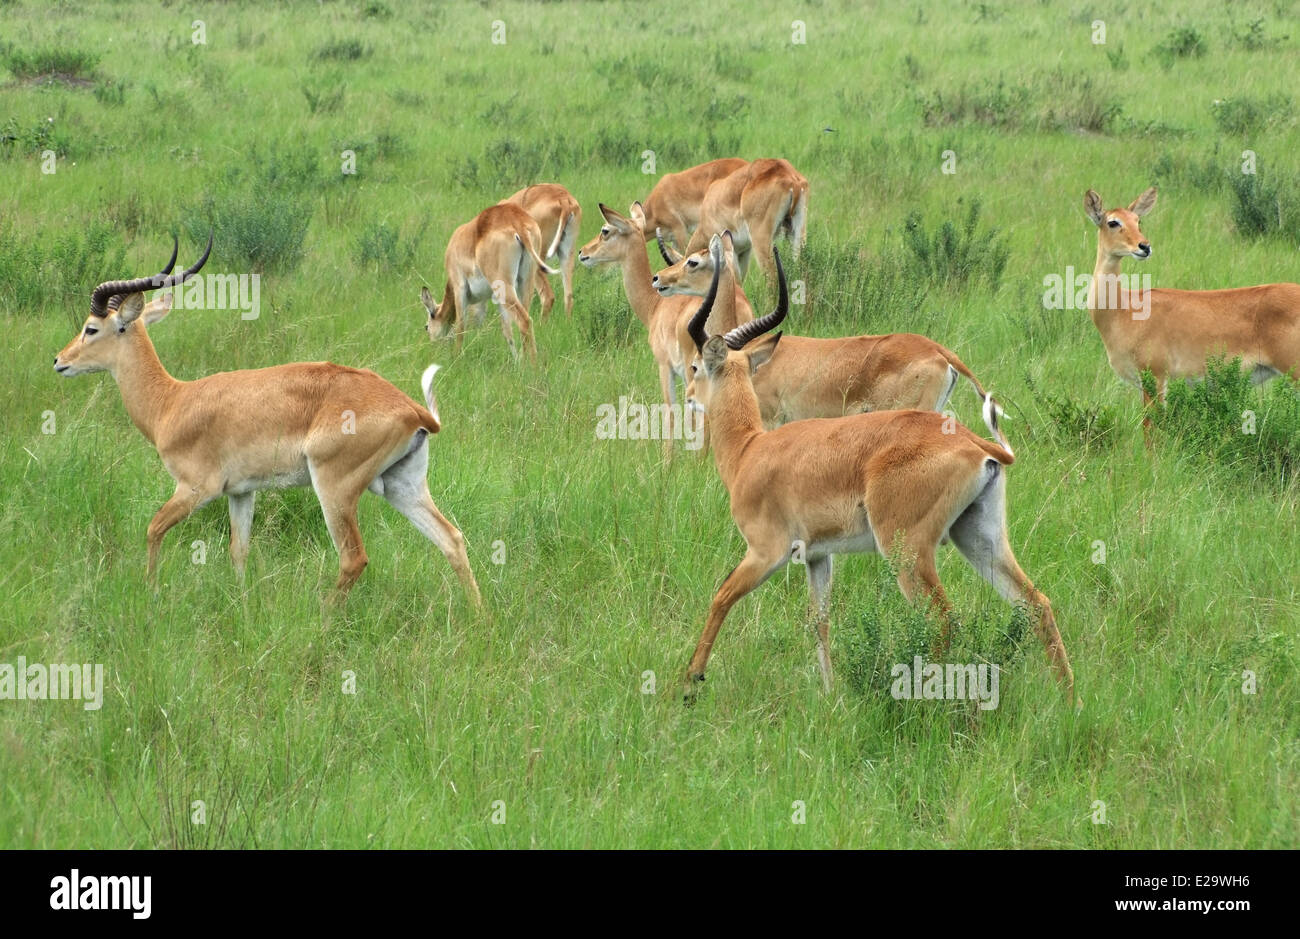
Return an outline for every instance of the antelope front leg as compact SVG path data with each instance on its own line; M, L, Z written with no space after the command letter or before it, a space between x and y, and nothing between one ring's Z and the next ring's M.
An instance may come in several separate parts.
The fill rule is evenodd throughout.
M774 559L766 553L761 554L751 548L739 564L727 577L713 598L704 630L689 664L684 695L684 700L687 705L692 704L698 689L698 684L704 682L704 671L718 632L731 607L741 598L759 586L777 569L783 565L789 554L783 551Z
M156 583L156 576L158 557L162 541L167 531L210 499L203 496L202 490L198 487L178 484L173 496L158 510L148 526L147 535L148 554L147 577L150 581Z

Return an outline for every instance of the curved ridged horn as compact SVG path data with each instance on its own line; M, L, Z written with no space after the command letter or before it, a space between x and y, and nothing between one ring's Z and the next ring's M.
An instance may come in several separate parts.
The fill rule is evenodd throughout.
M178 254L178 239L174 234L173 245L173 249L170 259L160 273L155 276L164 277L171 273L174 267ZM107 307L107 312L113 312L117 310L121 303L124 296L123 294L116 294L108 300Z
M721 264L715 263L708 291L699 309L689 322L688 331L698 350L702 352L703 346L709 338L705 329L705 325L715 302L720 278Z
M666 264L670 266L675 264L681 260L681 256L670 250L663 235L661 228L656 227L656 238L661 256Z
M733 350L738 350L757 337L774 329L785 319L788 312L788 294L787 285L778 251L774 245L773 254L776 266L778 282L778 299L776 308L771 313L752 321L740 325L728 332L723 338L728 347Z
M131 280L106 282L99 285L92 291L90 315L103 318L108 311L107 303L115 297L128 295L132 293L172 286L183 283L200 270L209 258L213 240L211 231L208 244L203 256L192 266L179 275L160 274ZM169 264L168 271L174 265L174 261Z

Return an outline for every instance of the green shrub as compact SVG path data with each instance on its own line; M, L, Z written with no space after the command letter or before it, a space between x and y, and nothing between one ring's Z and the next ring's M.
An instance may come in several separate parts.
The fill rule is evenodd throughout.
M368 57L371 53L371 48L356 38L333 40L316 49L312 56L315 61L355 61Z
M1025 381L1035 401L1044 413L1046 425L1053 436L1062 441L1078 443L1085 449L1112 448L1118 437L1119 418L1117 409L1110 405L1081 403L1066 395L1060 395L1040 389L1030 375L1026 374Z
M324 179L317 154L311 148L279 146L265 151L254 151L244 163L230 167L188 211L185 224L190 236L201 243L205 240L210 226L223 256L258 271L288 271L296 267L301 260L305 235L316 207L316 191Z
M1281 487L1293 486L1300 466L1300 395L1294 382L1283 377L1262 388L1255 387L1248 372L1242 369L1240 359L1228 361L1218 357L1207 362L1207 376L1202 382L1170 382L1164 407L1152 407L1152 425L1163 434L1175 439L1180 447L1204 460ZM1147 372L1142 381L1150 394L1155 390L1154 378Z
M49 119L39 120L27 127L20 126L16 118L11 117L0 129L0 156L7 158L41 155L45 150L52 150L61 158L65 159L82 150L78 138L74 138L64 122L55 123Z
M1186 26L1177 28L1171 32L1152 51L1166 69L1170 68L1177 60L1202 57L1206 54L1208 47L1205 40L1194 27Z
M3 64L17 79L26 80L49 78L90 82L95 76L95 68L99 60L99 54L93 51L59 46L52 46L28 50L16 45L7 48L3 55Z
M909 267L897 250L885 249L873 255L862 243L830 243L818 240L809 243L801 255L798 272L793 271L784 255L790 277L805 281L807 302L804 307L793 306L791 330L796 333L806 333L809 326L798 323L802 319L819 324L836 324L840 329L852 333L896 331L900 323L914 324L918 310L930 292L926 280Z
M126 269L125 250L119 232L106 222L94 221L69 231L32 236L18 233L13 227L0 228L0 309L7 315L39 312L46 309L70 310L70 318L79 321L87 314L90 290L99 282L132 276L136 273Z
M981 232L979 227L980 201L974 200L968 204L965 218L959 224L947 219L933 232L926 231L919 212L910 213L904 225L903 241L909 251L908 262L915 272L940 286L961 289L981 278L991 292L997 289L1011 251L996 228Z
M917 655L927 663L935 662L934 650L941 636L941 622L920 604L912 605L904 599L897 585L898 557L892 554L884 565L872 558L874 590L863 607L849 612L842 627L833 632L834 654L837 670L852 690L866 697L889 697L894 681L890 671L898 664L911 665ZM950 650L942 661L956 663L991 663L1007 669L1022 656L1026 635L1034 642L1027 611L1018 607L1007 607L999 605L986 612L963 618L953 614Z
M1290 121L1293 115L1293 101L1281 93L1262 99L1247 96L1216 101L1212 107L1216 123L1221 131L1241 136L1256 134L1273 126Z
M366 268L394 269L404 269L412 267L419 251L420 245L427 227L427 223L408 238L402 238L399 228L381 220L366 226L356 240L356 250L359 265Z
M976 123L999 128L1047 130L1083 130L1096 133L1106 132L1121 114L1121 108L1111 91L1091 76L1057 70L1036 76L1030 83L1011 84L1002 78L964 85L951 92L936 91L917 99L923 121L931 127L962 123Z
M1294 179L1280 181L1275 177L1266 177L1261 173L1249 174L1235 173L1227 176L1233 197L1232 216L1239 233L1248 238L1267 237L1281 237L1300 244L1300 200L1297 196L1297 185Z

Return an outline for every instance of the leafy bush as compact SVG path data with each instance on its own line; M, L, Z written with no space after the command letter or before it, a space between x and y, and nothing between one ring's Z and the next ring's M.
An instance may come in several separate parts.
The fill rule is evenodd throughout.
M230 167L188 211L185 225L191 237L200 242L205 241L210 225L223 256L242 262L259 271L288 271L296 267L301 260L305 235L316 207L316 189L323 180L318 157L311 148L276 147L266 151L254 151L245 163Z
M3 64L17 79L24 80L51 78L89 82L94 78L96 66L99 60L99 54L89 50L55 46L27 50L17 45L6 48L3 57Z
M55 123L49 119L39 120L27 127L20 126L16 118L11 117L0 129L0 156L7 158L26 156L38 156L46 150L52 150L61 158L68 158L80 149L78 139L74 138L64 123Z
M1208 48L1204 39L1194 27L1185 26L1177 28L1167 35L1154 49L1154 53L1167 70L1179 59L1204 57Z
M321 46L313 53L312 58L318 61L355 61L368 57L371 53L371 48L355 38L331 41Z
M1122 109L1109 89L1090 76L1071 73L1058 69L1038 76L1029 84L1008 84L1004 78L960 87L949 93L936 91L918 100L923 120L929 126L942 126L959 123L977 123L999 128L1049 130L1083 130L1097 133L1106 132L1120 115Z
M1248 238L1279 236L1300 244L1300 200L1297 196L1297 185L1294 179L1282 181L1259 173L1251 174L1230 174L1228 178L1233 197L1232 213L1238 232Z
M1258 133L1272 126L1290 121L1293 115L1293 101L1283 94L1275 94L1265 99L1260 99L1247 96L1216 101L1213 105L1214 118L1220 130L1226 133L1244 136Z
M890 672L896 664L911 665L918 655L927 663L936 661L932 652L940 637L941 623L920 604L909 604L902 596L896 581L900 558L892 554L885 565L875 563L874 594L856 614L856 624L846 618L845 626L834 632L836 668L852 690L867 697L888 697L895 681ZM1028 614L1024 609L1000 607L988 615L978 615L959 620L954 612L950 651L943 662L997 664L1005 670L1022 656L1025 636L1033 637Z
M1161 185L1177 183L1198 191L1215 192L1221 190L1228 181L1230 173L1217 145L1208 156L1201 158L1176 156L1168 152L1163 153L1151 169L1154 182Z
M1041 390L1027 373L1025 381L1035 401L1044 412L1050 432L1059 440L1080 443L1086 449L1112 448L1116 440L1119 422L1117 410L1111 405L1079 403L1067 395L1060 395Z
M302 84L301 89L311 114L324 113L331 113L338 110L342 104L348 87L343 83L317 87Z
M1010 252L997 229L979 231L980 202L976 200L969 203L964 221L957 223L946 219L932 234L923 227L921 215L917 211L909 214L904 227L904 244L910 250L909 265L919 274L944 287L962 289L974 280L983 279L991 292L997 289L1009 257Z
M428 222L409 238L403 239L398 228L383 220L366 226L355 241L359 266L392 269L409 268L413 265Z
M1300 395L1294 382L1283 377L1257 390L1239 358L1231 361L1217 358L1207 362L1207 376L1202 382L1170 382L1164 408L1152 407L1152 426L1177 440L1180 446L1203 459L1279 486L1293 486L1300 466ZM1155 393L1154 378L1147 372L1142 380L1149 393Z
M127 82L101 81L94 86L93 95L98 102L106 106L118 107L124 104L126 91L129 85Z
M798 274L787 268L791 275L806 282L807 306L793 307L791 329L795 334L808 331L796 321L802 318L819 323L836 324L853 333L894 331L899 323L914 323L917 310L925 300L929 289L925 280L906 264L896 250L872 255L862 243L831 243L816 241L809 243L802 254Z
M0 307L6 314L35 313L47 308L66 309L78 320L88 312L89 292L95 285L106 280L133 276L126 268L125 249L118 232L105 221L94 221L66 232L35 237L20 233L11 227L0 229Z

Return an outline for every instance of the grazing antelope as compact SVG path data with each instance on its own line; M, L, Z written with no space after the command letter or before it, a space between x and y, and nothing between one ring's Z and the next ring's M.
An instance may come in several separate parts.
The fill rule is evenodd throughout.
M699 224L701 205L710 186L715 182L748 165L748 161L738 158L726 158L714 160L676 173L665 174L661 177L645 200L643 206L646 220L645 231L647 240L659 229L667 231L679 246L686 245Z
M775 274L770 261L774 238L782 230L790 236L795 257L799 255L806 237L809 185L807 179L785 159L758 159L709 186L700 209L700 222L686 246L687 254L706 248L712 235L730 230L735 244L740 280L744 280L751 256L755 254L769 281Z
M148 525L148 576L155 577L161 543L168 529L223 494L228 500L231 529L230 555L242 581L257 490L310 485L314 488L341 563L336 590L345 595L368 563L355 513L361 495L367 489L382 496L443 551L474 604L481 602L461 532L442 515L432 501L427 484L428 436L441 428L432 386L436 365L426 370L421 381L427 409L374 373L319 361L213 374L190 382L174 379L161 364L146 329L169 314L171 293L146 304L144 291L181 285L203 267L211 251L212 241L197 263L178 275L162 275L99 284L91 293L90 314L79 334L55 357L54 370L66 377L108 370L116 382L131 420L155 448L177 487Z
M961 377L967 378L982 401L987 395L981 384L957 355L929 338L916 334L889 334L836 338L814 338L785 335L768 363L753 375L753 384L766 430L792 421L818 417L835 417L866 411L908 409L943 411ZM706 296L715 267L715 244L709 250L696 252L681 258L655 276L654 283L662 295L684 294ZM717 309L728 296L729 285L735 278L735 258L729 247L728 232L720 240L726 263L722 269L713 318L718 321ZM666 261L672 258L671 250L661 245ZM740 322L753 318L751 310Z
M444 261L447 281L442 301L436 305L427 287L421 289L421 299L429 315L426 328L431 339L441 338L454 328L457 351L462 347L468 309L475 306L480 313L488 301L499 304L503 333L513 356L519 358L512 332L512 321L519 329L531 357L535 359L536 349L531 320L521 296L532 298L534 270L556 275L557 270L547 266L540 256L541 234L539 224L522 208L512 202L490 206L454 231L446 249Z
M676 384L680 381L684 386L686 361L683 340L689 341L686 325L696 306L693 298L685 296L662 297L653 286L644 233L646 222L643 208L639 202L632 205L627 218L602 203L599 207L605 222L597 236L580 250L578 257L585 267L614 263L621 267L625 292L634 313L647 329L651 350L658 365L662 395L669 412L667 439L671 443L671 414L677 403Z
M501 203L514 203L522 208L538 223L541 234L541 243L549 246L545 255L546 259L556 258L562 278L565 314L571 316L573 304L572 282L576 255L575 248L581 221L581 209L578 202L563 186L548 183L532 185L520 190ZM535 277L535 288L541 300L543 318L549 315L555 299L550 283L542 269L538 268Z
M717 470L730 495L732 516L746 542L746 555L717 590L688 670L687 701L694 695L720 628L731 607L787 563L798 546L803 548L817 633L820 670L827 689L833 679L829 651L829 598L834 554L903 550L898 582L908 600L926 598L941 614L943 648L949 640L949 605L938 576L934 553L940 544L950 539L971 565L1009 601L1026 603L1035 617L1035 629L1064 688L1073 697L1073 675L1047 598L1036 589L1015 560L1006 535L1006 469L1015 459L997 425L997 408L986 396L982 415L998 442L991 442L933 411L897 410L794 422L765 432L750 377L771 361L782 333L767 335L783 321L788 311L786 284L778 255L773 257L779 286L776 310L720 336L704 330L718 281L688 325L697 351L691 366L690 403L708 413Z
M1147 289L1128 291L1119 272L1122 259L1130 256L1140 259L1150 258L1151 248L1138 223L1154 206L1158 191L1152 186L1127 207L1104 210L1100 195L1092 189L1085 194L1084 205L1089 218L1098 226L1098 249L1087 301L1089 312L1101 336L1112 369L1123 380L1141 386L1141 373L1149 369L1155 378L1158 398L1163 402L1169 380L1204 378L1207 359L1216 356L1239 358L1257 384L1287 373L1294 376L1300 365L1300 283L1279 283L1243 288L1212 290ZM1144 407L1152 404L1149 394L1142 388Z

